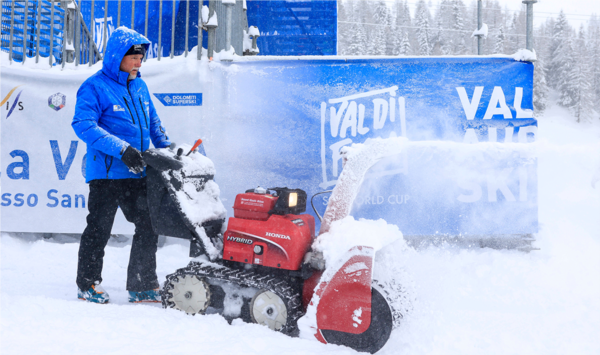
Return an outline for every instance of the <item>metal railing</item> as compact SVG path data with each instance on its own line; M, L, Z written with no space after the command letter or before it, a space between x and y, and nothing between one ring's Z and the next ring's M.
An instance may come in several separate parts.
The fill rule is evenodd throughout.
M253 55L257 53L256 38L260 35L256 28L248 28L244 0L128 0L2 0L2 50L9 53L10 62L25 63L30 58L35 58L36 63L43 57L48 59L50 65L73 63L77 65L87 64L91 66L103 59L107 39L116 27L123 26L134 29L148 38L152 43L145 59L154 57L159 60L166 55L172 58L179 55L189 56L190 46L197 48L197 60L201 59L204 33L208 36L208 57L212 59L214 52L223 50L231 46L237 55ZM216 26L217 22L222 22L223 26Z
M9 61L24 62L29 58L35 58L36 63L40 62L40 57L48 58L50 65L62 61L63 55L62 49L63 45L63 35L65 12L59 1L15 0L10 1L2 0L1 27L1 44L2 50L9 53Z

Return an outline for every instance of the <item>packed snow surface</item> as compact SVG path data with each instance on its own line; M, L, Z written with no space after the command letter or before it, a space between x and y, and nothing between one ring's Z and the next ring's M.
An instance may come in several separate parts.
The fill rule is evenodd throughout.
M400 239L383 247L376 253L376 269L401 269L409 273L415 284L415 303L379 354L600 354L600 221L600 186L592 187L592 178L600 166L600 124L576 123L566 110L552 106L539 120L538 142L534 143L538 156L539 217L540 228L535 245L540 251L527 252L448 246L410 249ZM97 305L77 300L75 283L78 243L62 243L42 239L26 239L3 233L0 239L0 353L4 355L17 354L214 354L357 354L351 349L334 345L325 345L311 339L291 338L258 325L234 321L231 326L219 315L189 316L179 311L161 309L159 305L128 304L125 285L130 244L111 242L106 249L102 285L111 296L111 304ZM188 246L179 240L168 238L166 244L157 251L158 279L188 264Z

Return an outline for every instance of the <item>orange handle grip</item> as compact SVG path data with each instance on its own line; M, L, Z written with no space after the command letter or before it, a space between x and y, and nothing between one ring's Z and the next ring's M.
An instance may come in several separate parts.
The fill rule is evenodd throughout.
M190 156L188 155L193 151L203 142L202 139L198 139L195 143L193 147L191 149L186 155L186 156Z

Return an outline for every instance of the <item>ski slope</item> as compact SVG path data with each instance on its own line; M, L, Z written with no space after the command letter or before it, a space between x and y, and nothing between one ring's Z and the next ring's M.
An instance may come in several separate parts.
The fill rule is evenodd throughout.
M415 250L406 248L402 239L384 248L378 257L378 268L403 268L412 281L413 310L378 354L599 354L600 347L600 182L592 189L591 179L600 168L600 122L576 124L567 111L554 105L540 118L537 142L540 232L534 245L541 250L528 253L515 251L456 247L451 245ZM113 241L107 246L103 275L103 285L112 299L108 305L92 304L77 300L75 282L78 244L67 237L47 241L40 236L19 236L2 233L0 241L0 354L250 354L355 354L352 349L299 338L290 338L261 326L234 321L231 326L219 315L190 316L172 309L164 310L157 304L128 304L125 281L130 244ZM158 250L157 259L159 279L188 263L188 248L184 241L168 238L166 244Z

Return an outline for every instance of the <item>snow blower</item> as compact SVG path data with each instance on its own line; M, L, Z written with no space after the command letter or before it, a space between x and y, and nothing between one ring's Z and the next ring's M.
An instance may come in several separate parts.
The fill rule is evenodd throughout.
M219 188L214 181L215 169L211 160L196 151L196 144L191 150L188 145L177 149L150 149L143 154L147 164L148 196L153 227L158 234L190 240L190 257L195 258L188 265L167 276L161 291L163 307L176 309L192 314L219 313L229 320L240 318L246 322L258 323L291 336L311 336L322 342L343 345L359 351L375 353L385 345L394 327L398 326L403 315L397 305L398 297L388 283L373 279L374 250L359 244L349 250L342 259L327 266L322 254L310 249L316 239L314 218L306 212L307 194L304 190L284 187L250 189L237 195L233 207L234 214L225 226L226 211L219 197ZM344 155L344 169L333 191L321 224L321 239L333 222L347 216L365 173L373 164L384 156L398 153L401 139L375 140L359 153Z

